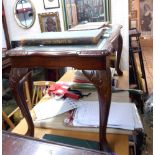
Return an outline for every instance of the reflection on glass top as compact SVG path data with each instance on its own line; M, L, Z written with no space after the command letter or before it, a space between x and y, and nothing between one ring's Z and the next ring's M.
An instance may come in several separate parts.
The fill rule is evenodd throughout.
M92 35L91 32L97 32L98 35L98 31L94 30L95 31L91 30L86 31L86 30L79 32L81 31L75 32L76 31L55 32L57 33L49 32L47 36L46 33L42 34L39 34L33 38L31 37L27 37L27 39L19 40L13 40L21 47L18 47L12 50L13 51L30 52L30 53L35 51L40 52L64 52L64 51L68 52L72 53L70 52L87 51L94 51L96 50L101 51L99 50L103 51L111 48L111 42L119 35L121 27L123 26L119 25L115 26L114 27L110 25L111 26L101 28L101 32L102 32L98 40L95 44L86 42L82 43L77 42L71 43L63 43L59 42L59 38L60 37L63 41L63 39L68 40L68 38L75 39L76 41L76 36L78 39L78 35L75 35L77 33L79 33L83 35L83 37L86 37L87 35L90 36ZM71 34L75 34L74 35L73 37ZM56 42L55 41L55 40L58 41L58 43Z

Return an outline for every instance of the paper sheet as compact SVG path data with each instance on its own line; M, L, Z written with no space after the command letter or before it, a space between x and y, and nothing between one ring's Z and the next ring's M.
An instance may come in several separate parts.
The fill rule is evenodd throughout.
M138 128L142 128L142 125L140 119L137 118L136 109L135 105L132 103L120 103L112 102L111 105L109 114L108 123L107 127L118 128L124 129L133 130L138 127ZM82 101L82 104L79 105L81 106L77 108L73 122L73 125L76 126L83 126L98 127L99 125L99 103L96 101Z
M41 103L39 103L33 108L36 115L36 120L40 120L56 116L57 115L64 113L70 110L78 107L79 105L77 100L69 99L71 98L61 99L57 100L53 98L49 99L48 100Z

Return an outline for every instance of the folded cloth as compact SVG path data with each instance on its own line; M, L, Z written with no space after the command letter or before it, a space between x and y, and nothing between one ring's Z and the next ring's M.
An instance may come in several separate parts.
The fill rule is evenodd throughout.
M63 84L57 83L53 84L52 84L48 90L48 94L50 95L53 94L57 96L64 97L62 96L67 97L74 99L78 99L81 97L77 94L73 93L70 91L68 91L69 86Z

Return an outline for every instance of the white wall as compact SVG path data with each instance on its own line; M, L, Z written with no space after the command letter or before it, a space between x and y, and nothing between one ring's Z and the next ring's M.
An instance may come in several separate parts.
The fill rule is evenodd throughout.
M31 28L27 29L24 29L19 26L15 20L14 13L14 4L16 0L3 0L5 10L6 18L8 27L9 37L10 35L10 40L14 40L14 38L23 38L24 35L28 34L32 35L32 36L36 34L41 33L40 25L39 22L38 13L53 12L59 12L59 15L61 28L62 32L64 30L63 19L61 3L61 0L59 0L60 4L60 8L50 9L44 9L43 0L31 0L31 1L35 7L36 15L35 23L34 24Z
M129 60L128 55L129 43L128 45L129 41L128 38L129 34L128 29L129 31L128 22L128 1L126 0L111 0L112 10L111 8L112 16L112 24L115 25L121 24L123 27L121 31L121 32L123 39L123 47L122 54L121 65L120 65L122 70L126 69L124 70L128 69L129 65L128 64Z

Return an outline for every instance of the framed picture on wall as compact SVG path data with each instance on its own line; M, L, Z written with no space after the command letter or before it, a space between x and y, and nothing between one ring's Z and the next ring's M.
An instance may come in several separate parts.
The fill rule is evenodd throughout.
M130 28L137 28L137 21L138 20L134 19L130 21Z
M43 0L44 4L44 8L46 9L59 8L60 7L59 0Z
M149 34L153 36L153 32L152 34L153 30L153 0L149 0L145 1L144 0L140 0L140 23L143 36L144 35L146 34L147 35Z
M63 7L65 25L67 28L65 29L69 29L81 23L92 22L102 22L106 21L110 22L111 15L110 11L111 9L111 5L110 0L66 0L62 0L62 9Z
M132 12L131 10L131 19L137 19L137 10L133 10Z
M59 13L57 12L49 12L51 13L46 13L38 14L39 20L41 31L42 32L60 32L61 30L59 17Z

